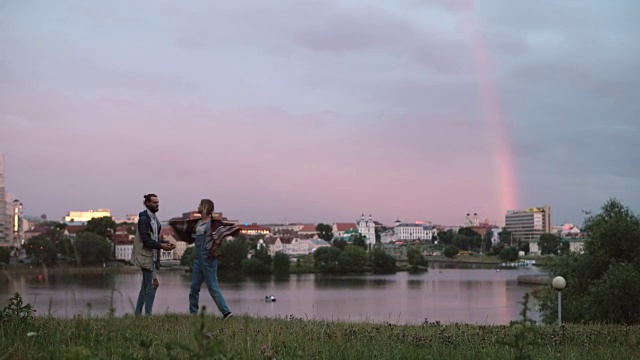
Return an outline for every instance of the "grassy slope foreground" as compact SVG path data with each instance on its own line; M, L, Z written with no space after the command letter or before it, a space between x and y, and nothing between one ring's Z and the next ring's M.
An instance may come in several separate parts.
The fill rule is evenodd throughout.
M519 358L548 359L631 359L637 356L637 340L640 335L640 327L606 325L598 326L569 325L561 328L550 326L533 326L524 328L516 326L490 326L426 324L421 326L404 326L389 324L331 322L290 318L269 319L240 316L226 320L211 316L191 316L179 314L136 318L129 316L121 318L78 318L71 319L37 318L30 322L4 322L0 331L0 359L130 359L195 358L280 359L506 359ZM526 346L520 354L513 344L519 333Z

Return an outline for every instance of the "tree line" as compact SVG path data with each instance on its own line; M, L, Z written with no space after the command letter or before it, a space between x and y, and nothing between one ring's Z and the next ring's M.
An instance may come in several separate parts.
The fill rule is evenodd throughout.
M79 266L100 264L113 259L114 251L113 238L117 225L109 216L90 220L85 228L80 232L73 239L65 234L66 224L54 222L50 222L43 224L49 228L45 233L33 237L27 240L23 246L27 256L36 264L52 264L60 260L68 260Z

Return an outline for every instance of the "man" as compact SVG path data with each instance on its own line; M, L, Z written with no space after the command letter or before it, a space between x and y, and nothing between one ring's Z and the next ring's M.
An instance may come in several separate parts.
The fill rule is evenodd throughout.
M132 253L132 264L141 268L143 276L141 288L139 293L135 310L135 315L140 315L144 306L146 315L151 315L156 291L159 284L156 276L156 272L159 268L160 260L160 250L169 251L173 250L176 246L164 240L160 240L159 236L161 228L161 224L156 215L159 209L159 201L157 195L153 194L148 194L144 196L144 204L147 209L139 213L138 225Z

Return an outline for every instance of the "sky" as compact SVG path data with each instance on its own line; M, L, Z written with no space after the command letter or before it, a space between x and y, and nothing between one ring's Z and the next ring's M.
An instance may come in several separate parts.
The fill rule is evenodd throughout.
M26 213L60 220L68 211L109 208L117 219L141 211L144 193L159 194L161 219L195 209L200 199L210 197L228 218L257 223L354 221L363 213L383 222L424 220L446 225L461 224L468 212L503 225L505 210L551 205L554 223L582 223L585 211L596 211L611 197L640 212L640 49L640 3L636 1L565 0L519 1L484 0L304 1L170 1L0 0L0 152L5 154L6 190L22 201Z

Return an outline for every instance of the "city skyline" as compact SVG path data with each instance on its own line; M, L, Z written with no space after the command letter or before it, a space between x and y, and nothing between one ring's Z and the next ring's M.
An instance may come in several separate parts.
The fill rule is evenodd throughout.
M506 211L550 204L554 210L554 223L582 223L584 210L597 211L606 200L614 196L636 211L640 208L640 131L635 117L640 111L640 77L637 40L639 7L633 2L565 1L401 1L372 3L357 0L301 3L285 0L276 4L192 1L189 8L149 1L134 4L67 2L7 2L1 5L0 114L0 152L5 154L6 189L24 204L26 214L61 219L68 210L110 208L117 218L140 211L144 193L154 192L160 196L161 215L169 217L196 208L200 198L212 198L224 214L260 223L356 220L363 211L382 222L428 220L442 224L461 224L467 212L503 224Z

